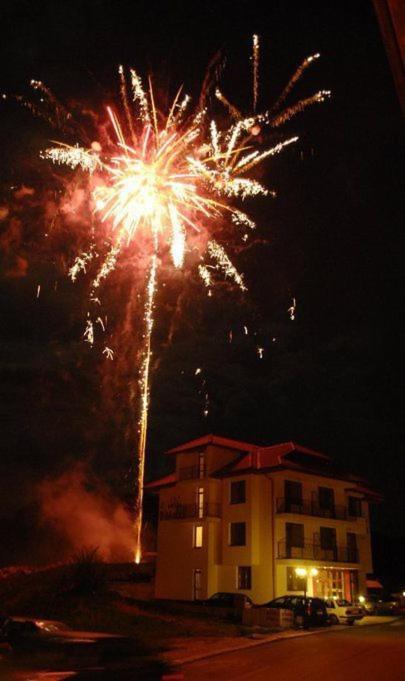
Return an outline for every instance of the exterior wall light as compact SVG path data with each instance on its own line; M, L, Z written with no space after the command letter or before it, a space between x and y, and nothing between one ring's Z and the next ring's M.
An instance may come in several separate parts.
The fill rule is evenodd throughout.
M318 569L316 568L312 568L308 569L304 567L298 567L296 568L295 569L295 573L298 577L305 578L304 597L305 598L306 598L307 586L307 579L305 579L309 576L316 577L319 573Z
M299 568L295 568L295 572L298 577L305 577L307 576L307 572L306 568L302 568L298 567Z

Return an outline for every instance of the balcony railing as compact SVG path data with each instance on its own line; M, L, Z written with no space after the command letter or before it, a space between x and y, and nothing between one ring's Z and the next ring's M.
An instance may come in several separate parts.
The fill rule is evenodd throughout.
M302 515L309 515L318 517L342 520L354 520L360 515L351 515L348 508L346 506L334 505L329 508L322 508L317 501L300 499L295 500L286 498L278 498L276 508L278 513L290 513Z
M183 467L179 468L178 475L179 480L202 479L205 475L205 467L201 468L199 465L191 465L193 466Z
M315 560L325 562L334 562L355 563L359 563L358 549L344 545L336 545L330 548L323 548L318 544L304 544L300 547L292 546L284 540L278 543L278 558L283 559L298 559Z
M183 519L201 519L209 517L220 517L221 506L220 503L206 502L201 506L199 508L197 504L183 504L177 503L169 504L160 510L160 520Z

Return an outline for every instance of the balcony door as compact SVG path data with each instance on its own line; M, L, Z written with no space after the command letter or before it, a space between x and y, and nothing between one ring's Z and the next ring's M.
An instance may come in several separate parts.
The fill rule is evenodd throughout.
M284 483L284 488L285 508L286 512L295 512L300 513L302 508L302 485L300 482L285 480Z
M295 523L286 523L286 557L288 558L303 557L304 547L304 525Z
M337 560L337 543L336 530L335 528L321 527L320 530L320 547L322 556L321 557L325 560Z
M353 563L357 562L357 538L355 533L349 532L347 534L347 561Z
M332 488L322 487L318 487L318 498L319 508L323 517L334 517L334 510L335 505L334 498L334 491Z

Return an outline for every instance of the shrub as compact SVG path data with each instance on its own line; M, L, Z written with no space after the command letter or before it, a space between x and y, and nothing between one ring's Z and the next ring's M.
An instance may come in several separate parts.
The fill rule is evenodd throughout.
M79 595L89 595L99 593L105 590L107 582L107 577L105 565L97 547L84 547L72 557L69 579L69 591Z

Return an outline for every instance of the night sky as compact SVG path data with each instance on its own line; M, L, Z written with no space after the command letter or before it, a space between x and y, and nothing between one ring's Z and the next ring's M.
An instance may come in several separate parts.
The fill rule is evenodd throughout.
M296 97L330 88L334 97L288 122L282 133L300 135L300 143L267 165L261 179L277 192L278 198L258 200L249 210L256 218L258 243L242 251L230 249L249 286L247 296L222 285L211 299L189 275L168 279L158 295L162 316L155 330L155 350L147 475L165 474L169 463L161 452L181 442L211 432L265 445L290 440L328 453L352 471L363 475L385 495L385 503L375 509L376 574L405 576L397 546L404 545L405 483L403 416L401 377L403 362L400 229L401 201L400 180L401 114L372 2L333 2L171 1L85 0L64 2L8 0L2 3L1 90L26 94L30 78L43 79L63 101L79 100L96 107L113 100L118 63L133 65L143 74L153 72L163 100L174 95L180 83L196 98L208 61L219 48L228 56L223 78L224 90L245 107L249 90L251 33L260 33L262 48L261 98L263 106L274 100L298 64L308 55L319 51L322 56L298 85ZM81 343L82 306L80 285L75 287L60 274L55 292L55 264L31 259L24 232L9 245L6 223L2 222L0 291L1 321L1 444L0 477L2 529L0 563L34 557L32 525L38 523L35 486L46 476L59 474L83 459L120 495L128 493L130 454L120 434L127 415L120 390L106 404L100 387L106 381L100 355ZM36 155L53 133L12 102L0 104L2 158L0 180L5 198L10 187L44 182ZM171 316L182 291L171 344L167 342ZM287 310L296 298L296 319L292 321ZM18 256L22 254L29 266L18 270ZM264 347L263 360L258 357L257 347ZM208 417L203 414L208 393ZM36 299L38 281L42 295Z

